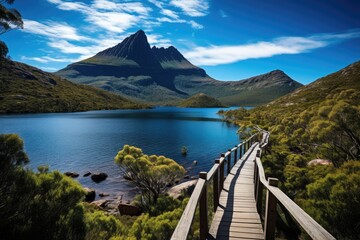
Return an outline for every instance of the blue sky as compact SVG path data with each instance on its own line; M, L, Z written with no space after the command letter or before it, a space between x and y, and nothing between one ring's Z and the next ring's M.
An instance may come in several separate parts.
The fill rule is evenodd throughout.
M360 0L300 0L296 1L284 0L110 0L16 0L12 7L20 11L24 20L24 29L11 31L0 36L8 45L12 59L35 66L47 71L56 71L73 62L87 58L106 48L114 46L126 37L140 29L146 32L150 45L162 46L166 47L172 45L179 49L188 60L206 70L209 75L219 80L238 80L268 72L279 68L299 82L306 84L320 77L338 70L353 62L360 60Z

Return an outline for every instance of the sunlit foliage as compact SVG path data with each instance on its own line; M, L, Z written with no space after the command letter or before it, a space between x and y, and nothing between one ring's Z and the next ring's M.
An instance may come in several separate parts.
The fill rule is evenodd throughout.
M142 198L142 205L145 209L149 209L152 204L156 203L160 194L165 192L167 185L182 177L185 173L185 169L174 161L174 160L161 156L152 155L150 156L143 154L142 150L133 146L125 145L121 151L120 150L115 158L115 162L119 165L124 175L134 183L141 192Z

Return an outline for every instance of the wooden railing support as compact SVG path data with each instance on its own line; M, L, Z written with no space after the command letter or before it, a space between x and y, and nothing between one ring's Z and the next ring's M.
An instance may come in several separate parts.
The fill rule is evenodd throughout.
M219 197L220 193L219 182L219 168L218 168L215 173L213 179L213 189L214 193L213 194L213 198L214 212L216 212L217 207L219 204ZM219 164L220 166L220 159L216 159L215 162L215 164Z
M201 194L199 205L200 216L199 221L200 219L200 240L205 240L207 236L208 232L208 208L207 189L207 183L206 183ZM205 172L200 172L199 174L199 178L204 179L206 182L207 177L207 173Z
M276 216L276 208L277 200L275 196L268 190L267 192L266 201L265 222L264 230L265 234L265 240L273 240L275 237ZM278 183L278 179L274 178L268 178L268 184L271 186L276 186L277 188Z
M223 160L220 164L220 172L219 176L220 180L219 182L220 192L222 191L224 184L224 162Z
M239 148L240 152L239 157L239 159L241 159L243 155L243 148L244 144L241 144Z
M229 155L228 153L227 162L227 174L229 174L231 170L231 149L228 149Z
M238 154L238 147L236 144L235 148L236 148L234 152L234 166L238 160L237 154L238 156L237 152Z
M256 196L256 203L257 211L260 216L261 220L262 218L262 208L263 200L262 202L263 194L263 186L261 182L260 181L259 176L257 179L258 184L257 185L256 194L255 198Z

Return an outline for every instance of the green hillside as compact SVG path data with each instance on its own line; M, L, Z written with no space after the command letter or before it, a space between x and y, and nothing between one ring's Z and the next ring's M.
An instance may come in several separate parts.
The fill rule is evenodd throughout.
M199 94L194 95L187 99L183 101L179 104L180 107L197 108L219 108L226 107L225 105L221 103L218 99L211 97L203 93L199 93Z
M93 87L73 83L64 79L49 73L44 72L39 69L18 62L14 62L6 59L1 59L0 66L0 113L24 113L47 112L68 112L92 110L107 109L138 108L146 107L133 102L123 97Z
M356 239L360 234L359 224L360 212L353 210L360 207L360 79L360 62L356 62L343 69L318 80L270 103L248 111L244 109L229 111L225 112L225 117L230 121L234 121L243 127L239 131L244 133L247 127L257 125L271 132L270 139L270 147L266 149L266 153L263 159L267 175L279 178L281 183L281 188L324 227L339 239ZM332 164L329 165L312 165L307 163L315 159L322 159Z

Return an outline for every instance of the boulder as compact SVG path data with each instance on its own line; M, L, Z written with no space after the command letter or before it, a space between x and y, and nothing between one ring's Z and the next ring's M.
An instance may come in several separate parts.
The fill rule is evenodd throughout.
M105 197L111 195L108 193L99 193L99 197Z
M98 201L93 201L91 204L101 208L106 208L109 203L109 200L96 200Z
M174 198L179 198L181 195L183 191L188 192L192 191L192 190L195 186L197 182L197 179L193 180L192 180L184 182L175 186L168 190L168 192L166 193L170 194L168 195Z
M321 165L330 165L333 163L329 160L323 159L314 159L308 162L308 166Z
M120 203L118 206L119 211L121 215L138 216L142 213L141 209L135 206L128 204Z
M94 189L86 188L84 188L85 192L86 192L85 197L85 201L90 202L94 201L96 196L96 193Z
M76 178L80 175L78 173L74 172L65 172L64 174L67 176L74 178Z
M96 174L92 174L91 177L92 180L97 183L104 181L108 176L106 173L94 173Z
M83 177L87 177L91 175L91 172L86 172L83 176Z

